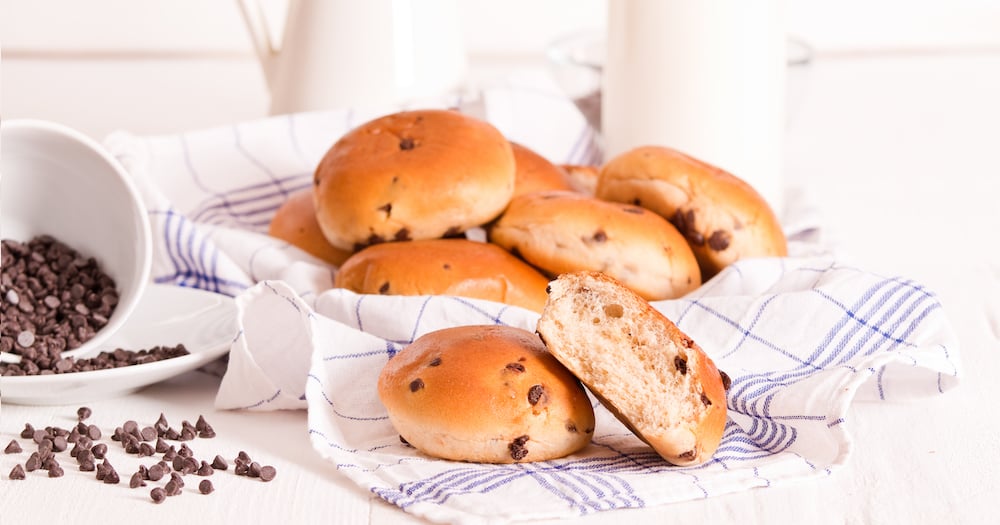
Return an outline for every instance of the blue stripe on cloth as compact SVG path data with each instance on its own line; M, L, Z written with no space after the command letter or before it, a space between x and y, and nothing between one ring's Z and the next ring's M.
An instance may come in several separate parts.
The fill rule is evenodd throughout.
M171 283L181 286L206 290L231 296L235 296L250 286L251 282L241 282L217 276L217 266L220 255L214 244L188 219L173 209L166 210L148 210L155 230L159 229L161 243L167 257L160 259L172 265L171 271L152 276L152 280L157 283Z

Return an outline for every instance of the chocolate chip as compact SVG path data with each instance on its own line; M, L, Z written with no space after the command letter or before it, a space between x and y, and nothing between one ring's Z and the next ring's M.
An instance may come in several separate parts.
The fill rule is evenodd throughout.
M375 208L379 211L385 212L387 216L391 215L392 205L391 203L387 203L377 208Z
M202 480L199 484L198 489L201 494L209 494L214 491L213 483L209 480Z
M724 372L720 370L719 372L721 377L724 389L724 390L728 391L730 389L731 385L731 378Z
M57 452L61 452L65 451L68 447L68 442L65 436L57 436L52 439L52 447L53 451Z
M384 295L388 293L390 288L390 283L386 280L379 288L379 294L380 294Z
M154 441L157 437L157 432L155 428L151 426L147 426L140 431L141 439L146 442Z
M20 434L20 437L26 439L32 439L34 435L35 430L32 425L26 423L24 428Z
M679 356L675 356L674 363L675 367L681 375L686 375L687 371L687 362L682 356L678 355Z
M151 499L154 503L159 504L165 500L167 496L166 492L164 488L156 487L151 490L150 495Z
M258 462L255 461L250 463L247 474L250 477L258 478L260 475L262 467Z
M399 435L399 439L402 444L405 445L409 446L411 444L401 435Z
M216 455L211 465L214 469L219 470L228 470L228 464L226 460L220 455Z
M177 456L177 452L175 447L172 445L162 454L162 459L166 461L170 461L174 460Z
M89 425L87 428L87 436L92 440L96 440L101 438L102 436L101 430L95 425Z
M592 239L594 242L603 243L607 241L608 237L604 230L598 230L593 234Z
M614 303L608 304L603 307L603 310L606 315L611 318L619 318L623 317L624 313L624 309L622 305Z
M444 238L453 238L462 236L464 230L459 226L451 226L446 230L442 236Z
M412 380L409 386L410 392L416 392L422 389L426 386L425 385L423 380L419 378Z
M540 402L547 401L547 396L545 388L541 384L537 384L530 387L528 393L527 397L530 404L534 406Z
M529 439L530 439L528 435L523 435L516 438L508 445L508 448L512 459L518 461L526 457L529 452L525 446Z
M23 480L26 478L26 474L24 470L20 464L16 464L10 472L8 477L12 480Z
M117 472L112 468L107 471L107 472L102 481L106 484L117 484L120 482L120 478Z
M731 240L731 234L723 230L716 230L708 237L708 246L715 251L724 251L729 247Z
M513 362L509 363L505 366L505 370L517 373L521 373L525 372L526 368L520 363Z
M712 404L711 400L708 397L708 396L703 393L702 393L700 397L702 402L705 406L711 406Z
M48 469L48 477L52 478L61 477L64 475L64 471L61 466L56 463L51 465Z
M161 412L158 419L154 424L154 427L157 431L158 435L162 437L165 432L170 428L169 424L163 413Z
M195 473L200 476L209 476L214 474L214 470L212 466L205 461L203 459Z
M163 467L158 463L150 466L147 470L147 476L150 481L159 481L165 474Z
M409 137L405 137L400 140L399 145L400 150L405 151L411 150L416 146L415 141Z
M678 459L689 461L694 459L697 455L697 451L693 449L678 455Z
M41 460L40 456L37 452L33 452L25 462L25 469L27 472L31 472L40 468L41 468Z
M163 489L166 496L173 496L177 495L181 493L181 488L176 481L170 480L165 484Z
M393 240L398 242L407 241L411 240L410 234L410 230L404 226L398 230L395 234Z
M170 472L170 481L176 483L179 488L184 488L185 484L182 477L179 473L175 472Z
M9 454L18 453L22 452L22 449L20 445L17 441L12 439L8 445L4 449L5 454Z
M566 426L566 430L571 433L577 433L578 431L576 424L572 421L567 421Z
M92 472L96 470L95 462L91 459L86 459L80 462L79 470L85 472Z
M275 478L276 474L276 468L272 466L269 465L261 467L260 471L259 476L262 481L267 482L271 481Z
M141 472L135 472L131 477L129 483L129 488L136 488L141 487L146 485L145 481L143 480Z
M82 421L89 418L92 414L92 410L89 407L83 406L78 408L77 412L78 420Z
M194 454L192 449L185 443L182 443L181 448L177 451L177 455L183 458L188 458L193 457Z
M435 358L431 360L428 364L428 366L433 367L435 367L440 366L441 362L441 358L439 357L435 357Z

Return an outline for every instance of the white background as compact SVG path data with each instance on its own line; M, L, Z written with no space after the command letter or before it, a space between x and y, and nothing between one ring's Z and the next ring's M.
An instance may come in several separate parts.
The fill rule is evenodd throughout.
M117 128L140 133L168 133L256 118L267 113L267 91L234 0L0 0L0 71L2 75L2 116L47 118L69 124L99 139ZM993 0L786 0L787 32L806 40L823 59L906 54L977 54L1000 51L1000 2ZM580 29L603 27L607 0L460 0L471 74L483 75L522 65L544 66L543 48L554 39ZM260 0L277 21L287 0Z

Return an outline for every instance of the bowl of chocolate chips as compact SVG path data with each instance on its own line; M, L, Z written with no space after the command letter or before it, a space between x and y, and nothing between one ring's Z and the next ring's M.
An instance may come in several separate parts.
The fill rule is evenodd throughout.
M13 119L0 122L0 234L2 241L0 276L0 308L2 315L0 346L5 361L30 362L41 370L55 370L60 361L93 353L124 324L146 289L150 276L152 253L151 231L146 208L129 174L98 143L79 132L61 124L33 119Z

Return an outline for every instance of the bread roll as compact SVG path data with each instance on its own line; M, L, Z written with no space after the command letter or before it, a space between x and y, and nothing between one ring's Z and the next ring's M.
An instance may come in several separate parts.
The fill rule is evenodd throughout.
M572 189L581 193L591 195L595 195L596 187L600 168L598 166L586 165L561 164L557 166L566 173L569 179Z
M670 148L655 146L644 146L625 152L607 162L601 169L595 195L603 199L637 205L649 209L670 220L687 239L699 262L703 278L707 280L736 260L749 257L785 256L787 252L786 238L777 217L766 201L748 183L725 171Z
M369 121L344 135L325 154L315 171L315 192L317 219L325 236L333 245L346 250L355 250L378 242L426 239L453 236L490 221L501 213L513 195L515 179L514 155L507 139L490 124L455 111L441 110L418 110L395 113Z
M447 328L423 335L390 359L381 372L378 382L378 393L393 425L405 441L428 455L451 460L493 463L533 462L559 458L584 448L591 440L594 428L594 413L588 397L580 382L546 351L537 335L518 328L491 325Z
M567 272L582 270L602 271L619 279L645 298L652 300L679 297L701 285L699 268L690 248L674 227L662 217L640 207L604 201L578 193L553 191L528 194L514 198L502 217L489 228L489 240L516 254L551 277Z
M677 465L695 465L709 460L720 443L726 421L725 387L728 381L696 343L659 312L624 286L606 275L594 272L581 272L561 276L551 283L549 300L537 325L537 330L549 351L581 380L609 410L668 462Z
M452 295L489 300L518 306L540 312L547 298L545 290L549 280L532 267L496 245L463 239L437 239L431 240L376 244L364 249L351 256L336 272L334 286L366 294L421 295Z
M511 142L512 150L515 156L516 176L514 196L537 191L556 190L572 190L568 174L534 150L515 142Z
M323 234L316 219L312 188L291 194L275 213L269 225L269 235L283 240L316 257L336 266L344 262L353 252L340 249L330 244Z

